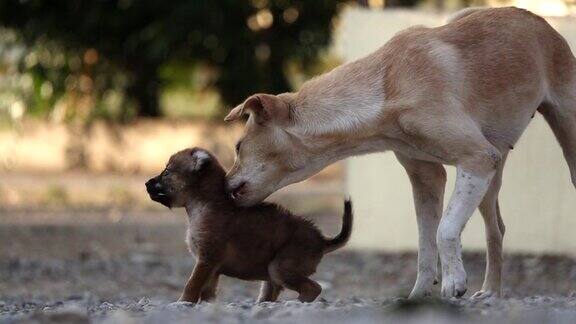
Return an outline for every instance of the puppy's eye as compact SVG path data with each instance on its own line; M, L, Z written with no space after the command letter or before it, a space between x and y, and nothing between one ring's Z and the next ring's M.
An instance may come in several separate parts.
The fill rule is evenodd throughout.
M241 141L237 142L235 147L236 153L237 154L239 153L240 149Z

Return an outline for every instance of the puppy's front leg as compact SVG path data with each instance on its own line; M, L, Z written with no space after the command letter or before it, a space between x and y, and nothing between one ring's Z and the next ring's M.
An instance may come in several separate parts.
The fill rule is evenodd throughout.
M216 291L218 283L219 278L219 274L213 274L212 276L204 287L201 293L200 297L200 301L203 301L210 302L214 300L216 296Z
M187 282L181 297L178 301L183 302L189 302L196 303L199 299L202 291L205 286L210 278L214 275L216 268L214 265L199 260L195 266L193 271L190 277Z
M277 300L280 293L283 289L283 287L274 283L270 281L263 281L261 287L260 294L258 300L258 302L274 302Z

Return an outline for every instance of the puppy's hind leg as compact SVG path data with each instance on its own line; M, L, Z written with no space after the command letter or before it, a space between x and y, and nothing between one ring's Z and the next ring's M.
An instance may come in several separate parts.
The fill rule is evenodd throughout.
M288 271L279 271L277 275L280 280L281 280L283 285L288 288L295 291L299 293L298 300L302 302L313 302L320 294L322 290L321 286L316 282L306 277L296 273L292 273Z
M269 269L270 275L274 283L295 291L299 294L298 299L302 302L312 302L319 296L322 290L321 286L316 282L306 277L314 272L298 266L306 265L306 260L300 260L289 258L278 258L270 264Z

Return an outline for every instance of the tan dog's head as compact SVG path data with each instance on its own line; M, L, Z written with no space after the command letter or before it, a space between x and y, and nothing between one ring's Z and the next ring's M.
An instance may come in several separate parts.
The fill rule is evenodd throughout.
M183 150L171 156L165 168L162 173L152 178L146 182L146 188L151 199L164 205L169 208L176 207L184 207L191 202L200 198L216 199L222 197L226 197L225 182L225 171L215 158L208 151L198 148L192 148Z
M310 162L312 155L299 138L288 130L294 123L292 110L294 103L294 94L288 93L277 95L259 94L251 96L242 104L234 108L224 120L231 121L241 118L245 113L249 115L243 136L236 144L236 159L234 165L227 175L227 186L230 193L235 202L240 205L252 205L261 201L275 191L289 184L300 181L312 175L317 171Z

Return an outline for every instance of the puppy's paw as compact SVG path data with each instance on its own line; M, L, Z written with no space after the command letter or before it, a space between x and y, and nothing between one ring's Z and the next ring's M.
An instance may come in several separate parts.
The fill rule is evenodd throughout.
M184 309L193 307L197 304L196 303L178 300L178 301L170 303L171 304L166 305L166 308L174 310L180 309Z
M179 299L177 301L172 303L173 304L181 304L185 305L192 304L192 305L197 304L198 300L198 297L195 298L190 296L185 295L181 295Z

